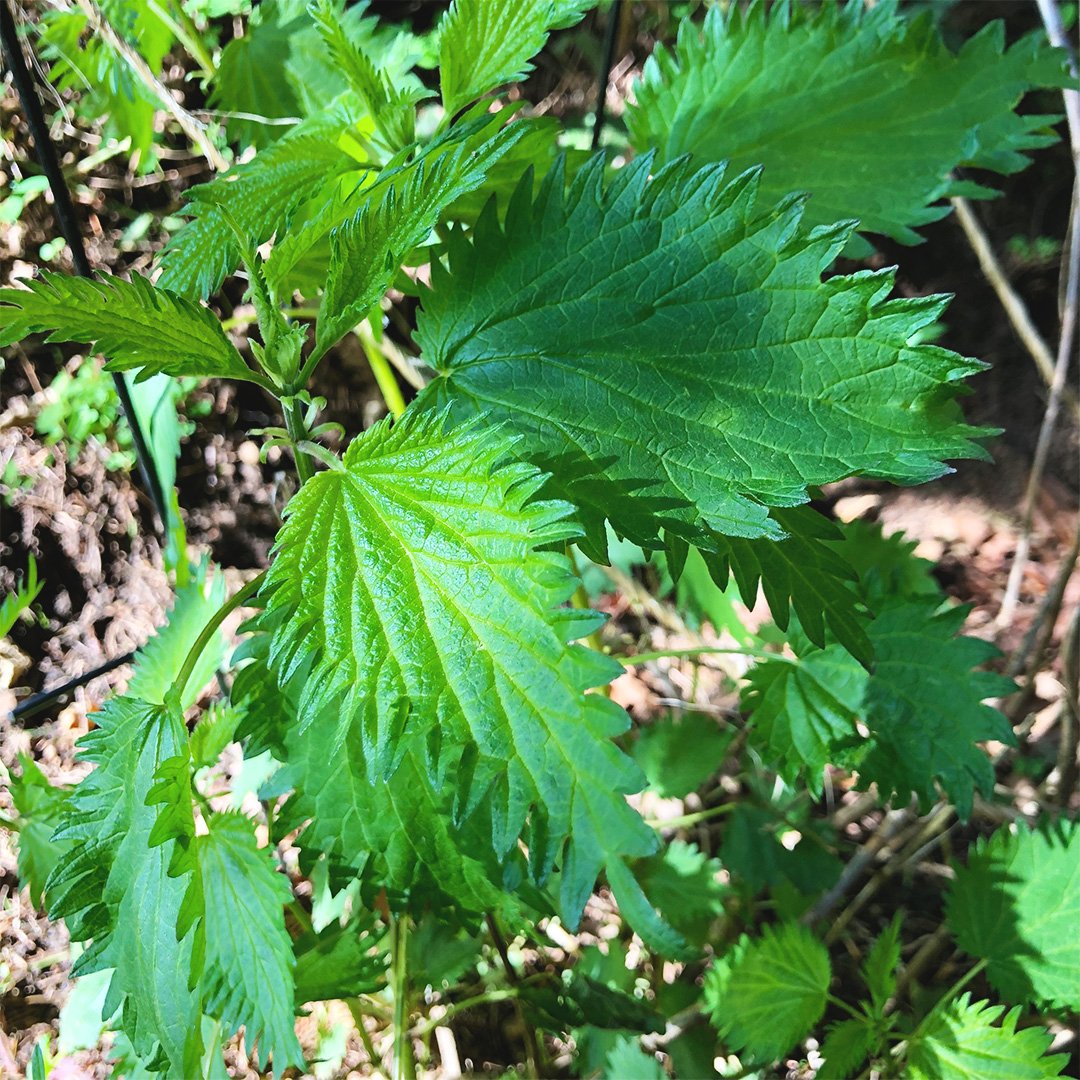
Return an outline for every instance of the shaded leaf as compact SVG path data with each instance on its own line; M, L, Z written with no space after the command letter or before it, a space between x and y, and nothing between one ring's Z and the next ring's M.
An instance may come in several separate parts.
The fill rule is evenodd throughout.
M823 648L827 643L826 628L846 650L864 664L871 662L873 654L866 628L868 616L854 587L856 572L843 555L840 543L842 535L833 524L808 506L773 510L770 517L786 532L783 540L713 536L706 546L711 549L707 559L717 581L726 581L729 571L733 573L745 605L753 608L760 586L776 624L786 631L793 610L806 637Z
M1080 825L1064 821L1032 830L1020 824L1014 832L1005 826L970 849L967 867L958 867L947 897L948 919L960 947L971 956L987 959L990 984L1010 1003L1048 1005L1061 1009L1080 1010L1080 938L1075 931L1080 922Z
M790 1050L808 1034L824 1013L831 971L827 950L806 928L792 922L764 928L757 940L744 936L730 952L714 963L705 980L705 1004L724 1041L734 1050L746 1050L754 1059L773 1060Z
M574 969L563 971L560 984L556 987L538 986L522 987L520 997L538 1012L545 1027L565 1030L585 1024L606 1029L620 1029L638 1032L656 1032L664 1030L664 1021L656 1009L644 1001Z
M901 531L884 536L882 524L856 520L840 526L842 542L840 550L844 559L857 573L859 595L872 610L895 599L926 600L944 598L940 588L933 576L933 563L914 554L918 542L907 540Z
M825 1074L840 1077L856 1076L859 1071L859 1067L873 1050L876 1039L875 1030L867 1024L858 1020L848 1019L834 1024L830 1027L821 1046L821 1053L825 1063Z
M955 54L943 44L930 12L911 20L898 12L895 0L867 6L857 1L818 6L753 4L746 13L737 5L711 9L702 28L684 20L675 52L658 46L635 89L637 104L626 115L632 142L639 151L657 147L664 162L690 151L698 161L728 161L735 171L764 164L763 197L771 202L797 190L811 192L806 221L818 225L856 217L865 231L886 234L908 244L920 241L913 228L943 217L949 207L932 205L947 194L987 195L993 192L949 178L957 166L972 166L1010 175L1029 164L1024 152L1055 142L1047 116L1017 115L1015 106L1030 88L1065 86L1063 59L1035 32L1005 50L1003 22L990 23Z
M812 789L820 792L825 765L835 761L838 749L860 739L855 728L870 678L864 668L841 646L834 645L822 650L806 651L795 660L780 657L758 662L749 672L748 683L743 693L743 704L753 724L752 738L766 750L770 763L791 784L804 774Z
M877 661L865 697L865 721L872 734L867 751L858 766L861 784L877 783L883 798L894 794L903 801L916 794L924 805L936 800L939 783L964 819L970 814L976 789L988 796L993 786L993 771L989 758L978 743L990 739L1012 744L1015 738L1005 717L982 699L1010 694L1016 687L1010 678L971 669L998 654L992 645L976 638L957 636L967 612L962 606L934 614L935 605L907 601L882 611L868 628Z
M317 934L305 933L295 943L296 965L294 975L296 1004L325 1000L352 998L360 994L374 993L382 986L388 957L385 952L373 951L379 940L368 921L361 919L351 921L344 926L333 924Z
M723 911L722 898L728 890L720 881L721 863L717 859L707 857L697 846L674 839L661 854L654 855L636 865L635 872L643 888L664 919L693 943L700 946L706 943L712 923Z
M651 787L661 796L680 798L694 791L719 770L734 732L721 730L716 721L700 714L691 713L682 717L662 716L642 728L631 752L634 759L642 769Z
M20 754L21 775L15 776L5 772L5 779L15 811L19 815L17 865L20 886L28 888L32 902L37 908L42 906L45 881L69 850L69 845L51 838L64 812L70 789L53 785L32 758L25 754Z
M900 940L901 918L898 913L874 943L862 967L862 974L870 993L875 1016L884 1016L885 1006L896 990L896 973L900 958Z

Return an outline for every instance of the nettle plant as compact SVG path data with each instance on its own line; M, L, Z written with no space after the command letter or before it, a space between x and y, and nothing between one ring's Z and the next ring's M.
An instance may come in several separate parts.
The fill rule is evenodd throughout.
M739 1054L738 1075L769 1069L824 1022L825 1075L1057 1076L1044 1028L1015 1031L1023 1008L1056 1014L1077 1006L1077 834L1073 825L999 831L960 867L947 895L949 928L973 964L945 994L899 992L901 921L889 925L863 961L864 1000L833 997L830 957L807 912L840 871L833 841L807 809L831 765L898 805L949 800L963 818L995 781L983 741L1013 742L1010 725L985 699L1011 692L1009 679L976 670L994 650L960 634L965 610L950 606L909 545L861 525L839 527L808 506L814 487L855 475L918 484L947 472L946 460L985 454L954 399L981 364L924 341L947 304L944 297L891 298L893 270L822 277L840 253L868 249L866 232L916 242L915 228L947 212L942 196L989 194L956 169L1014 171L1051 138L1048 117L1013 111L1026 90L1063 85L1062 60L1033 37L1005 49L996 23L953 53L925 14L910 21L893 5L715 7L648 62L628 116L629 162L559 150L559 127L481 98L524 75L552 29L573 25L589 5L565 0L456 0L435 31L441 100L357 45L338 7L322 0L306 16L348 89L229 173L190 192L189 222L163 253L159 278L81 280L46 272L27 289L0 292L3 342L34 332L97 345L115 371L253 382L280 400L285 426L266 435L293 448L298 480L267 570L226 600L222 577L199 569L80 748L93 770L70 792L50 787L30 761L12 787L21 817L23 876L85 947L74 973L112 971L102 1015L115 1029L120 1072L220 1075L222 1043L239 1030L276 1075L305 1065L293 1020L312 1001L348 997L362 1013L386 985L393 1003L395 1075L406 1076L439 1018L416 1019L423 987L455 987L494 941L508 981L478 1000L514 999L525 1021L525 1060L533 1073L550 1067L532 1030L574 1031L582 1074L663 1076L636 1040L646 1030L676 1076L711 1075L716 1054ZM602 690L624 667L596 646L602 619L582 604L574 553L602 564L628 541L661 562L679 588L691 579L752 658L739 725L663 720L628 741L629 718ZM502 935L534 940L545 917L575 928L601 876L657 975L647 992L621 962L626 945L586 949L570 970L516 975ZM308 385L322 358L353 329L361 335L394 414L331 454ZM645 820L626 798L644 788L681 796L698 787L733 753L744 755L747 794L726 819L721 861ZM427 377L408 407L377 346L390 286L420 296L415 338ZM261 336L243 356L202 301L242 270ZM240 605L254 607L226 698L192 711L225 656L220 624ZM230 742L261 764L258 805L222 797L219 757ZM750 635L720 592L733 580L748 603L763 589L776 626ZM982 972L1001 1000L991 1003L960 992ZM315 324L288 315L297 293L319 306ZM812 837L792 850L777 840L778 820Z

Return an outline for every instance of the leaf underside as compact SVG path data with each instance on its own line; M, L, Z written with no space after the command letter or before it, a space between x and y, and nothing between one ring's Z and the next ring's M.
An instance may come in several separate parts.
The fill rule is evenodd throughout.
M983 699L1006 696L1016 689L1012 680L991 672L971 670L997 655L995 647L977 638L958 636L968 609L958 607L935 614L927 604L907 602L886 609L871 624L868 630L875 654L875 668L866 690L865 713L873 737L858 766L861 784L876 783L883 798L895 795L900 801L915 795L925 807L938 799L938 783L947 793L964 821L971 814L975 790L989 796L995 778L989 757L978 743L993 740L1013 745L1016 739L1006 718Z

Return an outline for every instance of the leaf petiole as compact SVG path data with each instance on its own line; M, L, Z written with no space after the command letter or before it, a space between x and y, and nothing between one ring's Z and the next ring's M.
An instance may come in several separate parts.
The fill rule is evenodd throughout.
M669 658L692 658L700 655L715 654L742 655L775 660L791 664L798 663L794 659L770 650L735 647L702 646L651 651L619 657L620 662L629 667L637 666L660 659Z
M265 579L267 571L262 571L229 598L209 619L189 651L182 667L172 685L170 694L178 701L181 697L201 654L226 617L246 600L256 593Z

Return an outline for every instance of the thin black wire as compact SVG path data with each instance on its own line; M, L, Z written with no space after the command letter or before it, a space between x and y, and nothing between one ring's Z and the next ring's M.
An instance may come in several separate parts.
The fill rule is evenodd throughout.
M93 277L70 196L48 128L34 82L26 63L9 0L0 0L0 39L5 57L33 139L37 157L50 186L57 225L69 248L76 274L88 278ZM161 530L168 529L168 505L153 463L145 435L134 408L127 382L120 373L113 373L113 380L134 444L140 475L157 512ZM54 703L65 700L70 693L94 679L130 662L135 654L128 653L61 685L31 696L15 707L10 716L13 723L24 725Z
M57 225L69 248L76 273L87 278L93 277L71 199L33 80L26 63L9 0L0 0L0 36L5 57L33 139L37 157L50 186ZM146 438L134 407L127 382L121 373L113 373L114 384L133 440L140 476L157 512L161 531L167 531L169 518L168 503L155 468Z
M613 0L609 8L604 40L601 67L598 73L598 94L594 117L591 148L594 152L599 148L603 126L605 119L607 87L613 62L621 4L621 0Z
M74 690L111 671L134 660L135 653L131 652L112 660L98 668L85 673L59 686L33 695L17 705L10 714L11 722L18 725L25 726L37 715L55 703L66 703L67 698Z

